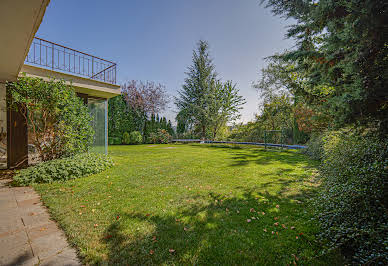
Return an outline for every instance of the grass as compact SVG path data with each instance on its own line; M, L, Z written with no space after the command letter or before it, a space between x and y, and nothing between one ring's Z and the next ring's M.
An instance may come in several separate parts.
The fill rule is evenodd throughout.
M102 173L64 183L42 184L35 187L52 214L65 231L70 242L77 247L85 263L96 264L142 265L149 264L179 265L183 264L274 265L298 264L311 265L333 265L341 263L336 254L322 256L322 245L314 239L319 229L314 221L307 202L316 189L315 164L303 155L292 151L268 151L255 147L245 147L177 144L165 145L114 146L108 148L115 162L115 167Z

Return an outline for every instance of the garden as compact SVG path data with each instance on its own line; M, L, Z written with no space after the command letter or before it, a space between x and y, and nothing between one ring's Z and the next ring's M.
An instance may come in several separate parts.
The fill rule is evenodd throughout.
M187 69L182 87L171 98L163 84L133 80L121 85L121 95L109 99L108 132L109 154L90 153L94 134L88 109L77 96L73 87L62 81L20 77L18 81L7 85L9 107L23 114L28 124L31 139L38 154L39 164L16 171L13 184L22 186L31 185L40 195L52 216L63 229L85 264L121 264L136 265L165 264L350 265L383 265L388 263L388 220L386 187L388 183L387 98L387 45L382 33L385 4L379 1L295 1L269 0L262 2L276 15L293 19L296 24L290 27L287 37L297 40L294 48L267 58L268 65L262 69L260 79L252 85L259 95L260 101L255 119L246 123L238 123L240 111L245 103L237 84L231 80L223 80L215 69L208 41L200 40L192 52L192 63ZM251 145L206 145L203 140L302 144L308 147L302 150L267 149ZM176 125L162 115L171 101L175 104ZM171 144L173 138L194 139L202 144Z
M116 165L104 172L64 183L37 184L33 187L40 193L45 204L66 233L70 242L78 248L85 263L94 264L240 264L271 264L275 261L282 265L297 263L319 265L340 264L342 258L336 253L322 253L323 249L315 235L320 230L309 203L319 185L315 161L300 153L289 151L266 151L262 148L243 146L186 145L181 144L169 145L154 145L112 146L109 152Z

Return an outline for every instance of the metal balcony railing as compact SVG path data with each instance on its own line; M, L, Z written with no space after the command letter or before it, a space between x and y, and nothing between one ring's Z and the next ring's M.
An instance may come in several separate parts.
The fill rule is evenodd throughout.
M75 74L80 76L113 84L116 84L116 63L94 56L42 39L35 37L30 47L30 49L25 61L27 63L40 66L57 71L58 70L62 72Z

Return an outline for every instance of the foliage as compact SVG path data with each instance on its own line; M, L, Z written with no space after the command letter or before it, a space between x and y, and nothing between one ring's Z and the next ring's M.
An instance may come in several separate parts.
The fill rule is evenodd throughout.
M326 134L328 134L329 133L325 133L317 134L319 133L315 133L311 135L309 140L307 143L307 148L302 151L313 159L316 160L321 160L324 152L323 147L324 144L323 139L324 139Z
M69 237L69 241L78 247L84 265L283 265L343 265L338 257L327 255L321 257L322 245L316 241L315 233L319 231L308 203L316 184L310 180L314 163L305 156L296 152L268 152L262 148L243 146L228 146L163 144L155 145L112 146L109 151L116 165L107 172L59 184L40 184L34 186L53 215Z
M303 1L266 0L266 6L271 8L274 14L294 19L297 23L289 28L288 37L296 39L297 43L296 49L285 53L281 58L294 64L297 68L297 72L303 74L304 82L301 86L296 87L296 93L305 99L307 103L333 119L333 126L339 127L356 122L366 125L373 123L379 128L379 132L384 134L388 128L388 111L386 87L388 77L387 73L388 65L388 46L386 40L387 31L386 24L386 15L388 8L386 1L378 0L365 0L339 1L335 0Z
M387 208L388 198L386 194L388 181L387 165L388 161L388 141L378 139L374 131L361 133L351 128L333 132L323 138L323 150L321 172L323 180L323 187L316 202L318 218L322 226L321 237L329 240L329 249L341 248L346 256L358 264L386 264L388 256L387 249L388 215Z
M145 82L133 80L123 85L121 89L123 97L128 107L135 111L139 120L139 121L142 126L139 131L143 134L143 140L146 140L147 121L150 115L154 115L159 112L165 109L168 103L169 99L165 89L164 85L148 81Z
M230 140L244 142L264 142L264 133L263 129L259 123L255 121L256 122L249 122L245 124L239 124L234 127L229 137Z
M125 132L140 131L142 130L143 124L142 117L134 110L128 105L124 99L123 95L119 95L110 99L108 103L108 133L109 137L116 137L121 139Z
M122 86L122 94L125 100L130 107L134 110L138 110L147 114L155 114L165 109L165 108L168 103L168 97L166 91L165 86L161 84L157 84L149 81L145 82L133 80Z
M7 84L8 93L9 107L21 113L27 121L28 125L29 136L32 141L42 160L45 161L87 151L93 140L93 130L91 126L91 117L87 108L81 99L77 97L72 86L67 85L63 80L56 80L52 79L46 82L39 78L24 77L19 78L17 82Z
M245 101L243 97L239 95L239 91L236 86L232 81L228 81L223 84L221 82L217 81L214 87L211 88L211 91L208 97L209 99L209 110L210 114L209 119L209 128L211 131L211 137L214 141L217 137L220 129L226 126L228 122L234 121L240 117L239 110L241 110L244 103L245 105Z
M143 142L143 138L140 132L138 131L134 131L129 134L129 142L124 144L134 144L132 145L141 144Z
M130 134L128 132L124 132L123 136L122 137L122 143L125 144L130 144L131 140L130 138Z
M218 79L215 71L215 67L209 54L209 46L207 42L200 40L198 44L197 49L193 51L192 64L186 73L185 83L175 99L175 104L179 111L177 116L178 126L178 132L181 134L190 129L196 134L203 138L209 137L215 139L220 128L240 117L238 113L245 101L239 94L239 91L231 80L223 83Z
M15 184L19 186L24 186L36 183L51 183L55 181L65 181L99 173L112 166L113 166L113 162L110 157L102 154L90 153L82 153L69 157L43 162L37 165L24 169L18 171L14 177Z
M280 96L276 96L272 97L269 101L264 104L262 112L257 118L258 123L260 123L263 128L267 130L279 130L287 128L292 128L294 120L293 119L293 106L290 97L286 95L282 95Z
M155 144L166 144L170 142L172 138L172 136L164 129L158 129L156 133L151 133L149 138L149 142Z
M109 137L108 140L108 144L111 145L118 145L122 144L122 142L121 138L117 137Z
M129 133L135 131L139 131L142 135L144 140L148 140L151 133L156 133L158 129L163 129L168 131L171 136L175 135L174 129L173 129L171 121L166 119L164 116L160 118L158 114L152 114L148 117L143 117L144 113L134 110L125 100L123 94L110 99L108 104L109 112L109 123L108 128L109 132L110 144L117 144L121 144L121 140L126 131ZM119 142L111 138L120 138L120 143Z

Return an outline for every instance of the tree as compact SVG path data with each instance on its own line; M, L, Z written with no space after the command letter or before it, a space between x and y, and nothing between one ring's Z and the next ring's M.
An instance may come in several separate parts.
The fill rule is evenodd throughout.
M313 129L319 130L318 126L314 127L316 121L322 121L321 117L321 113L311 111L304 113L300 111L309 109L307 108L303 98L298 93L299 89L305 85L304 73L299 70L295 64L284 60L281 55L278 54L273 57L267 58L268 62L267 66L261 70L262 74L261 80L252 86L258 90L261 102L259 108L261 113L257 122L262 124L265 127L262 129L272 130L287 129L287 132L292 132L293 143L304 143L307 137L306 133L301 131L307 129L307 124L309 127L309 132Z
M92 143L94 132L91 125L91 117L87 107L80 98L76 96L73 86L66 85L64 81L51 79L47 82L39 78L22 77L16 82L6 84L9 93L8 102L9 108L17 111L22 114L27 122L30 142L32 141L42 161L45 161L71 155L82 152L86 152Z
M226 126L227 122L232 122L239 118L240 114L239 112L245 102L243 97L239 95L239 91L236 86L232 81L228 81L223 84L220 82L218 80L214 87L211 88L211 92L209 96L210 100L209 102L210 120L209 126L212 135L212 139L214 140L222 127Z
M281 56L285 60L295 63L300 71L305 73L305 86L298 88L298 92L311 106L320 108L327 115L333 118L334 126L339 127L357 122L364 125L372 123L384 134L388 128L388 92L386 88L388 76L388 46L386 40L388 33L386 16L388 9L387 1L377 0L363 0L341 1L333 0L307 1L295 0L291 1L277 0L266 0L266 6L272 9L273 14L295 19L297 23L289 28L287 36L297 40L296 49L288 52Z
M238 95L238 90L231 80L223 84L217 77L214 65L208 51L209 47L207 42L202 40L198 42L197 49L193 51L193 64L187 69L185 83L175 99L175 103L179 111L177 116L178 126L178 133L183 132L189 128L199 132L201 138L205 139L210 131L211 138L214 138L221 126L238 118L238 113L245 101L242 97Z
M141 131L143 135L146 130L147 120L150 115L155 114L165 109L169 101L169 99L164 85L148 81L146 82L132 80L122 86L121 90L125 101L129 107L137 113L140 118L141 116L142 126Z
M123 95L119 95L110 99L108 103L108 133L109 137L122 138L125 132L139 131L143 128L142 117L139 116L139 113L132 109L132 107L127 105L126 101L124 99Z
M208 51L209 47L208 42L200 40L197 45L197 49L193 51L193 57L192 55L193 64L188 69L186 73L185 83L182 87L182 90L178 91L178 97L175 98L175 104L180 111L183 111L188 119L192 120L201 131L201 137L205 139L209 123L209 118L208 97L211 87L215 84L217 75L214 65Z

